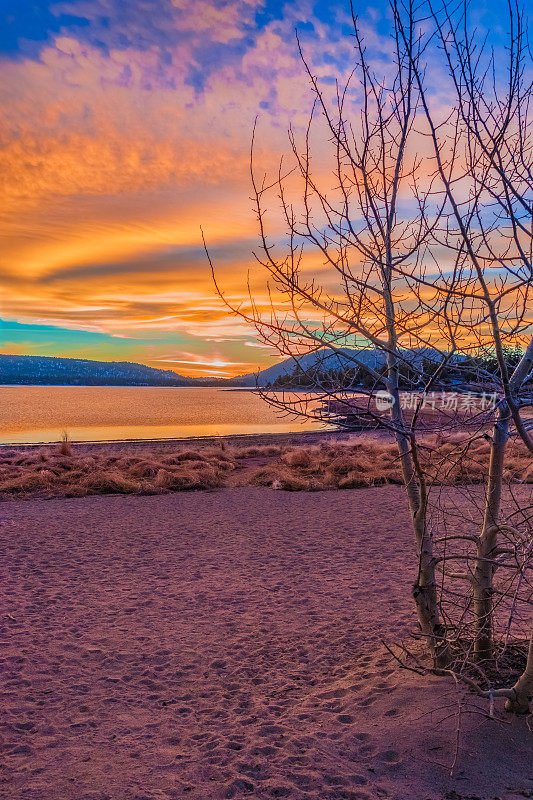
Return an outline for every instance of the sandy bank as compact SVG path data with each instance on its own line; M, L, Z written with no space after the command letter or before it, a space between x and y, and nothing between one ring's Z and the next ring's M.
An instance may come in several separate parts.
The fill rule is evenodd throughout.
M295 494L252 488L144 497L114 496L4 504L0 531L2 612L0 652L4 686L0 797L10 800L161 800L288 797L295 800L469 798L518 800L533 794L533 736L524 719L507 718L503 725L478 714L461 717L462 735L453 776L449 774L455 751L458 695L447 682L397 671L380 641L407 636L414 621L408 594L413 577L411 540L401 487L388 486L357 491Z

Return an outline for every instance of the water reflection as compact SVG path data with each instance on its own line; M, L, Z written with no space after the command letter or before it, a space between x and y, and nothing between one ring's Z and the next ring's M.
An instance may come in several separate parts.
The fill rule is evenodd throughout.
M282 415L252 392L216 389L137 387L2 386L0 390L0 443L30 443L58 441L65 431L73 441L102 441L113 440L175 438L201 436L222 436L236 434L279 433L323 429L321 424L311 421L302 421Z

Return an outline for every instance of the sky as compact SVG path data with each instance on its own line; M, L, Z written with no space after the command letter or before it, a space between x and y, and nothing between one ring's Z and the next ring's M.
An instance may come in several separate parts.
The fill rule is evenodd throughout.
M258 270L252 254L257 244L257 226L250 197L249 152L252 127L257 116L258 165L275 169L280 155L288 150L287 127L304 127L311 100L295 41L296 28L314 72L325 87L348 73L352 62L348 6L341 0L98 0L0 0L0 352L135 361L193 376L242 374L273 363L277 356L256 338L254 330L228 312L215 292L199 231L203 227L220 283L230 299L244 296L248 271ZM358 3L357 9L371 43L377 49L386 29L387 11L379 4ZM493 13L498 6L492 1L482 4L482 12Z

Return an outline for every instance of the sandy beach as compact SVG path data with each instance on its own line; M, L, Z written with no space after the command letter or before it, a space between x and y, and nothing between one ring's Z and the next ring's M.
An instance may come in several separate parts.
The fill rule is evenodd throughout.
M0 797L10 800L160 800L244 798L440 800L514 800L533 796L533 734L527 719L505 716L497 704L497 719L488 719L486 702L468 698L470 713L456 714L465 695L444 678L422 677L399 669L381 642L407 638L415 622L409 597L412 578L412 545L402 488L392 485L344 492L288 493L254 487L154 496L114 496L4 502L0 530L2 611L0 641L3 691Z

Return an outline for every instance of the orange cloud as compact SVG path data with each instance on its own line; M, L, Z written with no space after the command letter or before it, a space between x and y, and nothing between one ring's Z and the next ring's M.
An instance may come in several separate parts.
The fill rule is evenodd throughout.
M232 0L219 6L207 0L174 0L158 23L162 41L155 41L154 22L143 18L142 8L132 8L124 31L111 29L104 47L64 30L41 49L39 58L0 61L0 191L5 202L0 213L2 315L11 319L121 336L144 337L179 332L199 340L192 367L226 365L230 371L268 361L269 350L251 339L250 327L229 315L214 290L199 231L202 223L225 291L236 301L246 294L246 274L251 268L258 306L268 308L264 279L252 256L257 229L250 197L249 150L253 120L263 105L258 131L257 170L275 173L280 154L287 151L287 126L304 126L310 104L305 76L297 57L292 31L298 15L311 14L306 4L288 4L284 20L266 26L231 59L206 72L201 92L191 79L191 70L201 67L199 50L203 45L232 47L250 31L261 0ZM56 12L86 15L91 26L99 16L113 15L113 0L55 4ZM341 44L328 42L326 26L316 20L314 48L335 55ZM305 261L304 270L310 275L324 271L323 258L316 253ZM327 78L332 69L324 59L316 66L317 74ZM279 231L279 214L271 213L274 237ZM189 362L186 349L175 355L176 363ZM129 39L125 45L117 41L121 32Z

